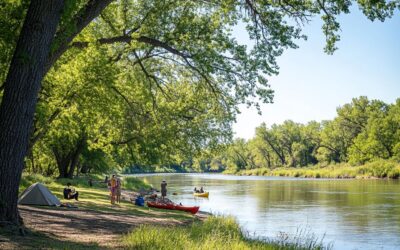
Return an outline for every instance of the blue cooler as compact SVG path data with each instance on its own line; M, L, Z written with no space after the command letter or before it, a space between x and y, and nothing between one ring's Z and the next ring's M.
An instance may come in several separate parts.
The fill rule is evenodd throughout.
M144 198L141 196L140 196L136 198L135 201L135 205L142 206L144 206Z

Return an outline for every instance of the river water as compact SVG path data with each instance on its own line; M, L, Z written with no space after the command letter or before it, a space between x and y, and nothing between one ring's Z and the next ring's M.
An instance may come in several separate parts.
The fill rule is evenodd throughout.
M400 249L400 182L396 180L362 180L310 179L274 177L235 176L216 174L147 174L134 176L143 179L159 190L161 181L165 179L168 184L168 197L175 202L180 202L185 205L199 205L201 211L234 216L242 227L250 236L273 239L278 239L284 235L295 236L300 231L306 232L309 236L313 234L326 244L333 243L333 249ZM203 186L205 190L210 192L209 198L195 198L192 191L195 186L199 187ZM174 191L178 195L171 195Z

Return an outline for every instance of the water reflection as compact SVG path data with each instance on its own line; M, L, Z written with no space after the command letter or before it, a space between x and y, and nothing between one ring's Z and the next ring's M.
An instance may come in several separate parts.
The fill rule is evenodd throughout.
M256 236L263 237L275 237L282 231L293 235L300 228L310 228L312 232L322 238L325 233L325 242L334 241L334 249L400 249L400 206L399 181L387 180L338 180L318 179L317 180L271 177L248 177L207 174L165 174L161 175L139 175L158 189L162 178L167 180L170 194L177 192L177 196L168 196L173 200L189 205L200 205L200 210L221 214L229 214L236 217L245 230ZM206 190L210 192L210 198L193 198L192 191L195 186L199 187L204 186Z

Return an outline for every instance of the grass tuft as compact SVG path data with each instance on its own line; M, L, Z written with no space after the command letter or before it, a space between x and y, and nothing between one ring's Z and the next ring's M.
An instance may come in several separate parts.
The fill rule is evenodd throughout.
M322 244L322 240L320 241L313 236L303 240L302 235L298 235L295 239L287 238L283 238L278 241L264 241L257 239L250 239L246 237L233 217L211 216L203 222L196 222L189 226L169 228L154 226L143 225L122 238L123 242L128 248L145 250L150 249L160 249L164 250L181 249L239 249L243 250L250 249L317 249L325 249Z

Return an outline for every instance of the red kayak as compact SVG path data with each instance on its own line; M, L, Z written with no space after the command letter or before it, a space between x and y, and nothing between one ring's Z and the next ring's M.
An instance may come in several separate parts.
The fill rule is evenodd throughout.
M193 213L191 214L195 214L198 212L199 208L199 206L195 206L191 207L179 205L171 203L167 203L149 202L148 200L147 205L148 207L152 207L156 208L172 210L178 210Z

